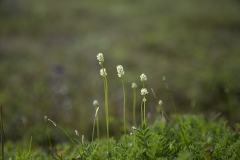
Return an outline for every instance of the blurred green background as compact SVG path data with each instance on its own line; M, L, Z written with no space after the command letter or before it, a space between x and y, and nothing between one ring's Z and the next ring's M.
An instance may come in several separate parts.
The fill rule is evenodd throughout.
M0 100L3 106L4 123L6 138L13 141L33 137L33 142L42 145L47 144L44 119L45 115L60 125L72 135L76 129L90 139L95 109L92 102L98 99L100 106L100 121L101 137L105 137L105 119L103 85L102 78L99 74L100 67L95 56L101 51L106 58L104 64L108 73L110 109L110 134L117 137L123 134L122 128L123 96L121 82L116 73L116 67L119 63L124 66L125 72L124 78L127 98L127 111L128 125L132 125L132 95L131 82L138 83L137 98L137 111L139 120L141 98L140 94L141 84L139 77L141 73L145 73L148 78L146 85L149 91L147 98L147 109L150 123L155 117L156 103L150 89L153 88L157 97L163 101L165 110L168 114L172 114L172 106L169 95L161 78L165 75L173 95L179 113L205 113L206 117L211 118L219 114L227 118L230 123L239 122L240 80L240 0L204 0L200 1L192 0L153 0L149 1L143 0L124 0L120 1L104 0L99 1L55 0L1 0L0 5ZM56 128L49 123L54 142L65 141L65 136Z

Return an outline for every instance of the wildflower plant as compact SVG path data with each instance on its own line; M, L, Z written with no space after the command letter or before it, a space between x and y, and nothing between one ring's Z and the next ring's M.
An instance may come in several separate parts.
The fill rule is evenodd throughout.
M122 77L124 74L125 73L122 65L117 65L116 69L117 68L118 77L121 79L123 92L124 100L124 105L123 114L124 128L124 134L126 137L126 98L125 89L124 82Z
M144 83L147 79L147 76L145 74L141 74L140 77L141 82L142 80L142 84L143 88L141 89L140 93L143 97L142 103L141 104L141 110L142 124L146 124L146 103L147 99L146 98L146 94L148 94L148 92L146 88L145 87ZM143 114L142 111L142 109L143 110ZM143 103L143 106L142 105ZM143 109L142 108L143 107Z
M104 88L105 105L105 110L106 120L107 136L107 144L108 144L107 146L109 151L109 117L108 112L109 114L108 107L108 89L107 76L106 78L107 74L106 70L103 65L104 59L104 57L102 53L99 53L97 56L97 60L98 60L100 65L102 68L100 70L100 75L103 76Z

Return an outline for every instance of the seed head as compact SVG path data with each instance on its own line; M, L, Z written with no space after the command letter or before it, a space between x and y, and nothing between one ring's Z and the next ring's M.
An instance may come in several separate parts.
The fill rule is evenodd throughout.
M118 76L121 77L123 76L125 72L124 71L123 66L119 65L115 68L117 68Z
M104 61L104 57L102 53L99 53L97 56L97 61L98 59L100 66Z
M102 76L106 76L107 74L106 69L104 68L100 70L100 75Z
M147 80L147 76L145 74L141 74L140 76L140 80L143 82Z
M141 93L140 94L144 96L144 95L148 94L148 92L146 88L142 88L141 91Z

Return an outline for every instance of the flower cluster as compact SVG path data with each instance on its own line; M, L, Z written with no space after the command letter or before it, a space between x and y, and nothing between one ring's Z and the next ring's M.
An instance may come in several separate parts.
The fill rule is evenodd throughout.
M142 88L141 91L141 93L140 94L144 96L144 95L148 94L148 92L146 88Z
M130 86L134 89L137 88L137 84L136 83L132 83L132 86Z
M117 68L118 76L121 77L123 76L125 72L124 73L123 66L119 65L115 68Z
M143 98L142 101L145 102L148 100L145 98Z
M101 66L104 61L104 57L102 53L99 53L97 56L98 61L99 59L99 63Z
M104 68L100 70L100 75L102 76L106 76L107 74L106 69Z
M141 74L140 76L140 80L143 82L147 80L147 76L145 74Z

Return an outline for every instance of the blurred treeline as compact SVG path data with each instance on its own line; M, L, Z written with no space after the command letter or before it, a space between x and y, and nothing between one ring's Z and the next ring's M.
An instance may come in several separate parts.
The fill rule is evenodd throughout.
M98 99L100 106L100 120L101 136L105 137L105 119L103 85L102 78L99 74L100 67L95 56L101 51L106 58L104 64L108 73L110 109L110 134L117 136L121 135L123 104L123 96L121 82L116 73L116 65L121 64L125 70L124 80L126 89L128 124L132 126L132 95L131 82L138 83L137 98L137 111L139 119L141 97L140 95L141 83L139 77L141 73L145 73L148 78L146 85L149 91L147 98L147 108L150 123L157 115L155 111L157 105L151 92L152 87L157 97L163 101L164 107L168 114L172 113L172 106L169 95L162 80L164 75L167 79L179 112L184 113L197 113L202 112L210 119L220 115L226 117L231 124L240 120L240 97L240 0L204 0L200 1L190 0L149 0L125 0L119 1L105 0L97 1L57 0L1 0L0 5L0 101L3 106L4 123L6 138L11 140L28 139L32 134L34 142L47 143L44 119L45 115L63 127L73 136L75 128L87 137L91 137L91 132L95 110L92 101ZM59 141L64 139L60 131L51 125L51 133L54 140Z

